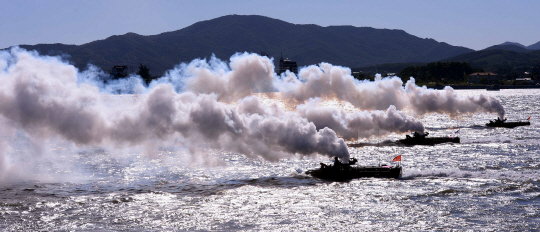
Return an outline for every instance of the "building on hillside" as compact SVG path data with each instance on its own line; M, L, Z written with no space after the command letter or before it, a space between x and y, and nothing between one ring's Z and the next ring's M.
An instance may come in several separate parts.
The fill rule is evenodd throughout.
M530 77L526 77L524 78L516 78L514 84L517 85L534 85L535 83Z
M110 73L111 77L115 78L119 78L126 77L128 74L129 69L128 66L124 65L116 65L111 68Z
M361 71L357 71L359 72L353 72L350 74L354 77L353 78L360 80L362 80L366 79L366 74L363 72Z
M276 71L276 72L279 76L280 74L289 70L289 71L297 74L298 72L298 68L297 63L288 59L289 58L283 59L283 58L282 54L279 63L279 65Z
M498 74L490 72L477 72L468 75L468 83L475 84L499 84L499 81L503 79L498 75Z

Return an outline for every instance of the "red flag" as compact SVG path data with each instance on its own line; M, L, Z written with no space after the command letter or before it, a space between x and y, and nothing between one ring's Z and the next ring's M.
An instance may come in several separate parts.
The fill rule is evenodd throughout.
M395 157L392 161L393 162L401 161L401 155L399 155Z
M527 120L530 120L531 116L529 116Z

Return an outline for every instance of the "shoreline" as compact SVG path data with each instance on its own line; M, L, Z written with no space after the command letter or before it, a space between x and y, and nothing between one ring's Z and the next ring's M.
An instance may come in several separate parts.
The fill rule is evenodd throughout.
M473 86L463 85L446 85L451 87L456 90L460 90L479 89L486 89L491 88L494 86L492 85L477 85ZM499 89L540 89L540 85L509 85L507 86L503 85L499 85ZM430 88L440 90L444 89L445 86L443 85L430 86L426 85L427 88Z

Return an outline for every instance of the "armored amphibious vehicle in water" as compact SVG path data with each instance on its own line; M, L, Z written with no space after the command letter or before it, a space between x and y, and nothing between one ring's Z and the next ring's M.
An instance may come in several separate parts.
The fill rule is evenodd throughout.
M498 118L494 120L490 120L490 122L485 125L488 127L499 127L512 128L520 126L525 126L530 125L530 121L527 121L531 118L529 117L530 118L526 121L507 122L506 123L506 119L502 119Z
M408 135L407 134L405 139L402 139L398 140L399 143L410 146L419 145L432 145L444 143L460 143L460 138L458 137L435 137L427 138L428 132L426 132L423 134L417 133L419 132L415 132L414 131L413 136Z
M321 166L319 169L309 170L305 173L314 177L327 180L336 181L347 181L353 179L366 177L387 178L400 178L402 173L402 169L401 165L393 166L388 165L372 166L360 166L354 165L357 163L357 159L351 158L348 163L343 163L339 161L336 157L333 165L327 165L321 162ZM394 161L401 161L401 156L397 156Z

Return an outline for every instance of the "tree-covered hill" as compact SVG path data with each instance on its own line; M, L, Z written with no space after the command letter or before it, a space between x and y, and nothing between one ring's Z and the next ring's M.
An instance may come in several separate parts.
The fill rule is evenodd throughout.
M250 15L251 16L231 15L199 22L180 30L162 33L157 35L144 36L133 33L115 36L81 45L45 44L20 46L26 49L35 50L43 54L50 55L64 54L67 59L79 68L84 68L90 63L107 70L116 65L130 65L136 68L141 63L146 65L154 75L160 75L167 70L182 62L188 62L196 58L208 58L213 54L222 59L228 60L230 56L237 52L246 52L265 53L279 61L280 53L292 60L297 61L299 66L303 66L325 62L350 67L360 67L388 63L433 62L474 51L467 48L454 46L431 39L420 38L409 34L402 30L378 29L367 27L302 25L294 24L262 16Z
M444 62L449 62L453 61L458 62L467 62L474 68L481 68L487 71L495 72L495 73L503 75L513 72L522 72L526 71L536 63L540 62L540 50L536 50L524 53L525 52L520 52L504 50L491 50L484 50L473 52L442 60Z

